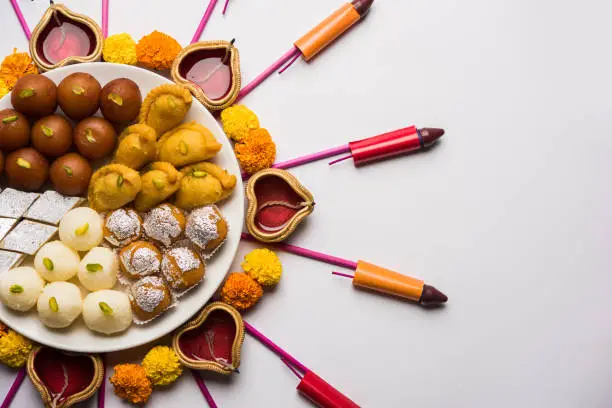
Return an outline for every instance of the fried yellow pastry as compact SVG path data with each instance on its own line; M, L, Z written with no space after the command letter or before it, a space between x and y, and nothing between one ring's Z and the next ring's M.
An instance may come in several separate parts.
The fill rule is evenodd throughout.
M212 163L206 162L202 162L181 169L183 176L179 190L177 191L175 203L178 207L185 209L192 209L198 207L215 203L228 197L232 192L236 184L237 180L235 175L230 175L227 171Z
M155 160L156 156L156 144L157 136L155 130L151 127L145 124L136 124L126 128L120 136L119 145L114 155L113 163L123 164L133 169L138 170L147 164Z
M135 206L136 210L143 212L147 211L165 200L179 189L183 174L178 171L170 163L162 162L154 162L149 166L149 170L141 176L142 184L142 188L136 197L135 202Z
M180 167L209 159L216 155L220 150L222 146L207 128L193 121L181 125L164 134L159 140L157 146L158 160L171 163L176 167Z
M192 101L192 96L188 89L180 85L174 84L165 84L151 90L144 99L140 112L139 119L139 123L146 124L154 128L158 136L173 128L181 123L189 111Z
M94 173L90 181L88 193L89 206L98 211L105 211L114 210L123 206L133 200L141 189L141 178L138 172L122 164L112 164L102 167Z

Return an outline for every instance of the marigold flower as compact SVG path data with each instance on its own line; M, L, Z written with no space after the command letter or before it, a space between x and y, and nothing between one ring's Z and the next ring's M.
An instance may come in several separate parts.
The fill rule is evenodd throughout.
M13 88L18 79L28 74L38 74L38 69L27 52L18 53L16 48L14 48L13 53L4 58L0 66L0 78L8 87L10 91Z
M248 135L251 130L258 129L260 127L258 116L244 105L236 105L224 109L221 113L221 119L224 130L227 136L237 142L239 142Z
M26 363L28 356L31 351L32 345L31 341L9 328L0 338L0 362L10 367L16 368L21 367Z
M165 34L158 31L153 31L152 33L141 38L136 47L137 60L146 67L151 69L160 70L169 69L182 48L178 42L173 38Z
M137 364L119 364L114 367L114 373L110 380L114 387L114 391L117 396L134 404L142 404L146 403L152 392L152 388L151 383L147 376L144 368Z
M141 365L145 369L147 376L154 386L168 385L174 382L182 374L183 370L177 355L172 349L166 346L156 346L149 351L144 358Z
M247 137L243 138L241 142L235 145L235 154L243 170L249 174L253 174L261 170L271 167L275 160L276 156L276 146L267 130L262 128L250 131Z
M245 272L262 286L274 286L279 282L282 274L282 265L277 255L272 251L266 248L261 248L259 249L255 249L246 255L241 265Z
M105 39L103 49L103 58L106 62L134 65L137 63L136 43L130 35L126 33L111 35Z
M233 272L229 275L221 291L221 297L222 301L241 311L245 311L255 305L259 300L263 294L263 290L259 284L246 274Z

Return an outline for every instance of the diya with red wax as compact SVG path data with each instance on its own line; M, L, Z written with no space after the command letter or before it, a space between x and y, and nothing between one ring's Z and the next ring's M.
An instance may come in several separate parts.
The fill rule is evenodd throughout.
M94 20L84 15L75 13L63 5L52 2L33 31L30 41L30 53L33 60L42 72L69 64L84 62L92 62L100 59L102 53L103 41L102 30Z

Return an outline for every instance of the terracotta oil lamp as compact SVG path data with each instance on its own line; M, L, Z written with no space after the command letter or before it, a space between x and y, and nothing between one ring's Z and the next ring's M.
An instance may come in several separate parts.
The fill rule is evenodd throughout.
M221 41L205 41L192 44L183 49L174 61L171 72L174 81L187 87L196 98L210 111L217 111L222 110L232 105L236 99L241 87L241 78L239 62L239 53L233 42Z
M246 225L250 234L258 240L264 242L279 242L285 240L307 216L313 212L315 204L312 194L289 172L279 169L267 169L257 173L249 179L246 188L246 194L248 201L248 206L246 218Z
M27 372L33 384L40 394L45 407L66 408L91 398L100 387L104 378L104 368L102 359L98 355L75 354L61 351L43 346L36 346L28 356L27 367Z
M191 369L210 371L226 375L236 372L240 364L241 347L244 340L244 325L240 313L232 307L222 302L213 302L204 308L197 317L181 328L173 337L172 345L182 364Z
M30 41L30 54L41 71L46 71L73 63L88 62L99 60L102 53L103 39L101 29L95 21L86 16L75 13L63 5L51 3L33 32Z

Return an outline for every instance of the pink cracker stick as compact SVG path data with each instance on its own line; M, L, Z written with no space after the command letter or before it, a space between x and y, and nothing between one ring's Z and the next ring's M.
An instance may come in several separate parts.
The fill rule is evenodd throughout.
M341 258L304 248L284 243L274 243L272 244L267 244L281 250L330 264L354 270L358 267L356 262ZM258 242L250 234L242 233L242 239L247 241Z
M272 74L278 70L290 61L292 60L294 61L301 55L301 51L297 47L293 46L289 51L284 54L273 64L260 74L253 80L243 88L241 90L237 98L235 104L240 100L246 96Z
M192 44L199 41L200 37L210 18L214 9L215 5L217 4L218 0L211 0L205 12L195 33L191 41Z
M108 37L108 22L109 4L109 0L102 0L102 27L103 37L106 38Z
M210 408L217 408L217 406L210 392L201 377L199 373L194 370L191 370L191 373L194 379L201 391L207 403Z
M252 336L273 352L286 361L298 370L304 373L310 371L309 369L300 362L278 346L251 325L243 320L246 331Z
M10 0L15 13L28 40L30 40L31 36L31 32L18 4L17 0Z
M0 408L8 408L10 405L22 383L25 377L26 373L26 368L22 367L19 371L4 400Z
M104 408L105 406L105 400L106 378L106 362L104 356L102 356L103 366L103 377L100 389L98 391L98 408Z
M230 0L226 0L225 5L224 3L224 7L222 13L224 15L225 15L228 7L229 1Z
M303 156L293 159L282 162L279 162L272 165L272 168L283 169L287 169L295 167L312 162L324 159L348 152L351 150L348 144L328 149L315 153ZM246 180L251 176L244 172L242 175L243 180Z

